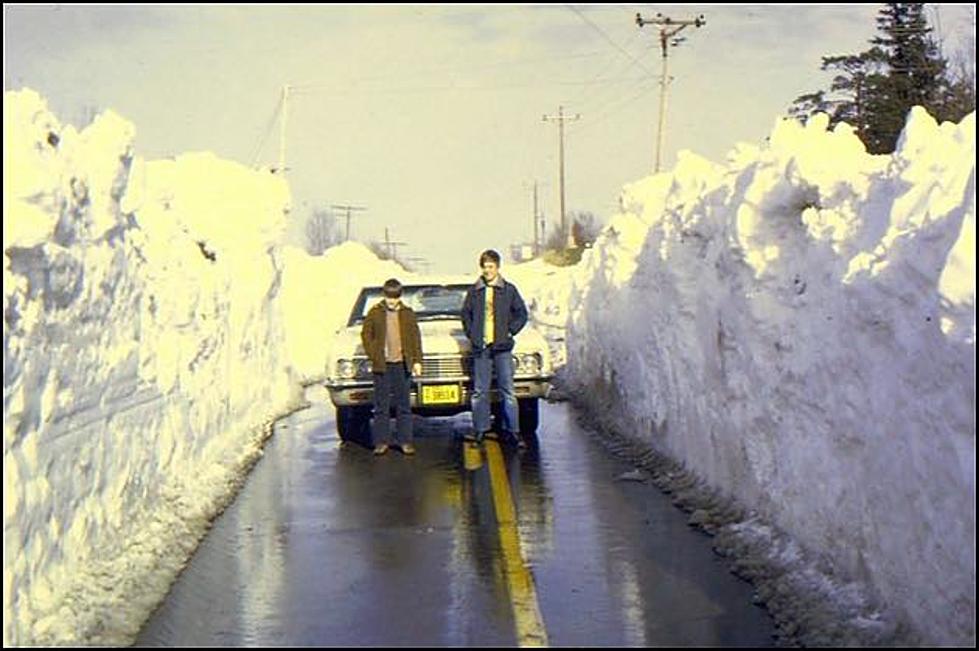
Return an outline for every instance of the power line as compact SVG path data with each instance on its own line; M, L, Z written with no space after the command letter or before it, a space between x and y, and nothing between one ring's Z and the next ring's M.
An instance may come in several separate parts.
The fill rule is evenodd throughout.
M257 165L258 159L273 128L281 109L281 101L277 102L270 118L265 127L264 131L261 135L258 143L253 149L250 158L252 168Z
M650 76L655 74L645 66L642 62L627 51L618 44L603 30L575 7L571 5L563 5L575 13L585 22L597 32L605 40L631 60Z
M609 98L594 93L579 106L579 103L589 91L590 87L584 87L573 99L566 101L566 104L580 110L587 110L590 112L596 110L594 106L589 106L593 101L597 100L600 105ZM592 78L591 82L594 83L605 76L613 67L616 62L622 64L612 76L605 78L614 78L624 73L629 68L633 66L632 62L623 59L613 52L613 57L603 69Z
M570 128L572 134L580 134L605 121L613 115L654 91L658 87L655 85L650 85L641 88L635 93L629 96L620 96L612 102L606 104L598 115L593 119L583 120L580 125L576 125Z
M325 84L321 85L315 84L290 86L290 95L303 94L320 91L336 94L356 93L375 94L389 94L437 92L472 91L493 91L528 88L539 88L545 86L575 86L608 85L623 83L634 83L644 80L638 77L625 77L623 78L594 81L577 80L571 81L550 81L546 82L534 81L523 83L515 83L487 86L462 86L458 85L402 87L398 88L366 88L360 89L348 87L344 88Z
M451 65L439 66L405 72L391 73L359 78L364 81L386 80L393 77L400 78L430 75L442 75L456 73L466 73L476 70L481 70L509 66L516 66L541 63L563 61L574 59L588 58L603 54L605 50L598 50L581 53L557 56L539 57L524 59L516 59L508 61L498 61L476 65L468 65L461 67Z

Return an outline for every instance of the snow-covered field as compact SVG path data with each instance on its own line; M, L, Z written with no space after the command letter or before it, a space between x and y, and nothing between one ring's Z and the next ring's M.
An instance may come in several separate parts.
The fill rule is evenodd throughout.
M780 122L764 147L739 146L722 166L684 152L675 169L625 187L622 213L613 218L575 273L568 330L568 374L577 396L623 431L677 460L712 487L744 504L756 517L755 533L776 527L838 573L835 586L854 581L868 593L854 598L843 586L833 596L841 600L871 598L891 609L880 617L909 621L920 639L934 644L967 644L975 638L975 114L956 124L937 124L921 109L913 110L894 156L869 156L846 124L828 133L825 121Z
M279 245L289 206L288 187L280 178L202 153L182 155L174 160L144 161L133 152L134 126L108 111L81 132L61 124L35 92L21 91L4 94L4 644L129 643L257 456L273 418L299 406L301 382L321 374L331 330L349 313L351 285L372 274L383 279L389 267L360 245L347 244L318 259Z

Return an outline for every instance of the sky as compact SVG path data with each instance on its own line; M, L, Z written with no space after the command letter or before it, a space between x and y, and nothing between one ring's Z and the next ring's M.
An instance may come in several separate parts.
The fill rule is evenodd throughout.
M761 143L796 96L828 86L828 76L818 70L822 56L867 50L880 5L268 5L90 6L4 4L4 89L29 87L43 94L60 120L82 126L95 112L110 108L136 125L136 154L152 160L204 149L248 165L275 165L279 157L281 87L290 85L285 134L287 175L294 196L288 238L302 245L304 223L314 209L342 203L367 207L351 219L354 239L403 241L399 255L426 259L429 271L475 273L480 250L496 247L508 262L511 244L533 240L533 186L536 181L548 230L559 222L558 126L541 118L563 110L579 119L567 122L565 137L566 210L589 211L603 221L615 212L622 186L650 174L654 166L661 62L655 26L637 27L636 12L649 19L658 12L677 20L704 14L706 26L684 30L685 42L669 50L670 77L662 166L669 168L682 148L721 163L738 142ZM937 12L950 49L975 28L971 5L941 5Z

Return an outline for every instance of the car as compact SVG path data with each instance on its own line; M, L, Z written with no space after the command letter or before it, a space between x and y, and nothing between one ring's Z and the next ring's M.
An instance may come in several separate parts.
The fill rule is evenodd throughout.
M418 276L404 282L402 301L416 312L422 340L423 359L421 376L411 378L411 412L424 416L450 416L472 410L471 345L464 332L461 311L466 292L475 282L469 277ZM327 361L325 386L336 409L337 431L342 440L369 441L373 403L373 385L371 365L359 336L366 313L383 298L382 285L363 287L353 305L346 326L336 332ZM529 322L516 336L513 352L515 391L518 400L519 430L524 438L533 437L539 425L539 400L547 395L554 374L548 345L543 335ZM499 420L502 402L494 381L489 394L494 415Z

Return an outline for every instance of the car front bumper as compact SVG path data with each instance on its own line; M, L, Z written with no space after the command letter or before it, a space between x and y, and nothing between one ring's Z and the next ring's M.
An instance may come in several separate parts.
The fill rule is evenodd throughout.
M421 414L437 414L450 415L471 410L472 384L469 378L450 377L452 378L425 378L420 381L412 379L410 393L412 411ZM338 407L369 406L373 404L373 384L372 380L339 381L327 380L324 385L328 390L333 404ZM550 388L551 376L517 377L514 381L514 393L518 399L545 398ZM421 385L460 385L460 402L449 404L421 404L419 397ZM501 400L500 393L494 383L490 391L490 398L493 403Z

